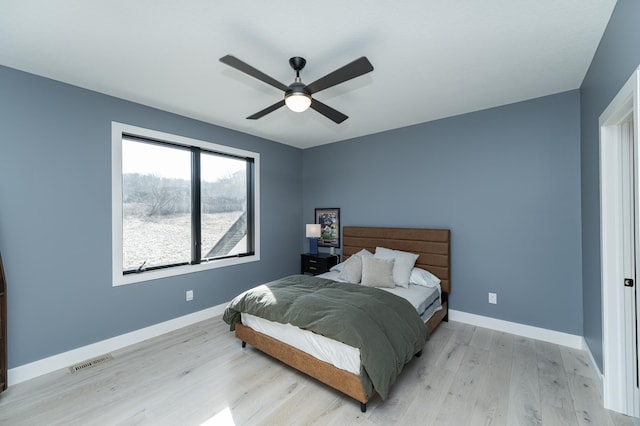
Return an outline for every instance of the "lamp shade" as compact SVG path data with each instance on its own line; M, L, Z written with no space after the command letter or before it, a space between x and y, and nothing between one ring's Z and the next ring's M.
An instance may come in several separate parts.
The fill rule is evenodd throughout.
M307 94L303 93L293 93L285 98L285 102L287 106L291 111L298 112L302 112L306 110L310 107L311 103L311 98Z
M309 238L320 238L321 236L321 225L319 224L306 224L306 237Z

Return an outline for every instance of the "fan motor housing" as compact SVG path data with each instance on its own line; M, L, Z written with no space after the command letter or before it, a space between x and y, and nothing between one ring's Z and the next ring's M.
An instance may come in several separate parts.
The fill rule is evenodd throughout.
M285 99L290 96L294 94L303 94L310 97L311 95L310 91L308 90L306 85L301 82L297 81L290 85L288 90L285 93Z

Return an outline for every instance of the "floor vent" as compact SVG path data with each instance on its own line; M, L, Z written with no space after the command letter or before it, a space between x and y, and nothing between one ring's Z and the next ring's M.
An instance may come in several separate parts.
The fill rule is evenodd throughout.
M102 363L109 361L113 359L111 354L106 354L99 357L82 362L73 366L69 367L70 372L72 373L89 368Z

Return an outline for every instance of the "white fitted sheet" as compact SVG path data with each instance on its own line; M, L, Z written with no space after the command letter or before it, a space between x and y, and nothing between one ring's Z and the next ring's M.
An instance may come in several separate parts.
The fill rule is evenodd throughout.
M330 363L336 367L354 374L359 375L360 371L360 350L353 347L307 330L303 330L290 324L282 324L264 319L245 313L241 313L242 324L248 326L254 330L274 338L309 354L322 361Z
M360 350L353 347L307 330L303 330L290 324L282 324L264 319L245 313L241 313L242 323L256 331L274 338L309 354L322 361L327 362L340 369L359 375L360 371ZM384 289L408 300L415 308L425 322L438 310L442 309L440 303L440 289L413 285L408 288L397 287ZM331 276L332 272L320 275L324 278L335 279Z

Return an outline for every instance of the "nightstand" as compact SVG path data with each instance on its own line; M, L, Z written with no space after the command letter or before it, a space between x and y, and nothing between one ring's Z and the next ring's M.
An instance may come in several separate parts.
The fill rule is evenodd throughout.
M303 253L301 256L301 274L307 274L318 275L329 271L331 267L335 266L339 260L339 256L326 253L313 254L307 253Z

